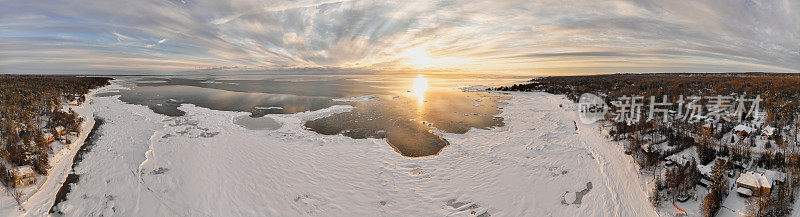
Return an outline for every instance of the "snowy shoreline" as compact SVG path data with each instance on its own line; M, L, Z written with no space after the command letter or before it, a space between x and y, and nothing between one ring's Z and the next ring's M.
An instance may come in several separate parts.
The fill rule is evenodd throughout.
M595 125L582 125L575 131L574 122L578 118L573 103L561 96L542 93L512 93L500 116L506 120L505 126L488 130L474 129L465 134L442 134L450 143L439 155L421 158L406 158L399 155L382 139L353 139L340 135L322 135L303 129L304 121L350 110L353 106L339 105L320 110L290 114L267 114L282 126L274 130L248 130L234 123L235 118L250 113L217 111L186 104L180 107L187 115L179 117L169 117L155 113L144 106L123 103L115 97L91 97L94 114L107 120L103 134L96 142L95 148L74 171L82 177L59 207L67 215L202 215L221 216L258 215L281 216L540 216L652 216L656 215L638 178L638 169L616 144L606 140ZM54 197L50 197L38 207L32 203L24 215L45 216ZM102 89L109 91L122 87L115 83ZM569 201L579 191L582 199Z
M0 212L4 216L39 216L44 215L55 200L56 193L66 179L71 170L72 160L84 142L95 123L93 114L94 110L91 104L95 94L105 90L110 86L104 86L90 91L86 96L86 101L80 105L76 106L71 106L67 105L65 109L72 108L84 121L81 125L78 139L67 145L51 156L51 167L48 171L48 175L38 181L44 183L37 183L35 190L23 203L24 211L20 209L10 196L4 193L2 199L3 207Z

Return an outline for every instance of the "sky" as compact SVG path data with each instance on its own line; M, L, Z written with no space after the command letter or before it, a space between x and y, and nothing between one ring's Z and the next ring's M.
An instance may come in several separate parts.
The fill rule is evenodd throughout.
M644 0L603 1L587 0L420 1L208 0L80 0L60 1L0 0L0 73L104 73L108 74L153 73L176 73L201 70L234 71L271 71L287 69L324 69L382 71L427 71L553 75L629 72L728 72L751 71L800 72L800 0L772 0L666 1Z

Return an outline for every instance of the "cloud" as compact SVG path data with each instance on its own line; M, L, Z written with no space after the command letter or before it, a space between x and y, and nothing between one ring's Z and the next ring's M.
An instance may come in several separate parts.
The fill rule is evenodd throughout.
M17 0L4 0L0 12L0 72L20 73L131 72L170 72L228 66L244 66L263 69L298 68L405 68L411 62L435 63L436 67L466 71L482 71L518 73L574 73L664 71L800 71L800 3L793 1L695 1L691 3L649 0L624 0L604 1L572 0L568 2L544 0L476 1L447 0L435 1L380 1L280 0L270 1L248 0L215 1L211 0L74 1L36 2ZM410 62L403 54L410 50L422 50L431 60Z
M162 39L156 42L157 43L145 45L146 48L151 48L155 46L160 45L167 41L167 39Z

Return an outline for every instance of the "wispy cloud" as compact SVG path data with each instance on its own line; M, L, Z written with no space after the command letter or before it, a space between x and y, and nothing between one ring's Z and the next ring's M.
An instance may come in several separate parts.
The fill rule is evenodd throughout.
M162 39L156 42L157 43L145 45L146 48L152 48L152 47L160 45L167 41L167 39Z
M380 1L280 0L270 1L248 0L215 1L211 0L73 1L42 1L0 0L0 72L20 73L115 72L168 72L210 67L237 66L268 69L310 67L398 68L409 67L409 63L424 62L432 67L473 71L524 73L656 72L661 71L800 71L800 3L793 1L695 1L691 2L643 0L592 1L588 0L554 1L467 1L453 0L431 1ZM410 60L409 51L421 52L429 61Z

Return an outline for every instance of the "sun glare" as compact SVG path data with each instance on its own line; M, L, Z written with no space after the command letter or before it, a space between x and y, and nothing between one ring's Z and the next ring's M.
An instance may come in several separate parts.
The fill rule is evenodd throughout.
M416 47L408 50L402 55L405 59L405 64L415 69L426 69L431 67L434 63L433 59L427 52L425 48L421 47Z
M418 75L418 77L414 79L412 86L413 92L414 90L414 95L416 95L418 102L418 108L422 109L422 106L425 101L424 94L428 87L427 80L423 75Z

